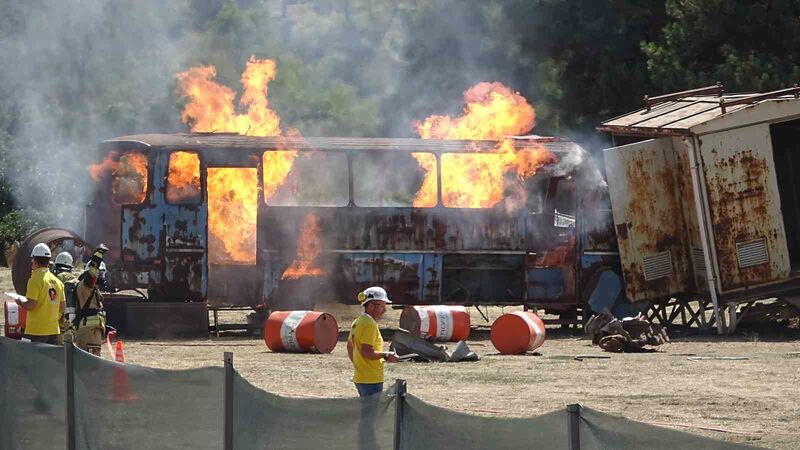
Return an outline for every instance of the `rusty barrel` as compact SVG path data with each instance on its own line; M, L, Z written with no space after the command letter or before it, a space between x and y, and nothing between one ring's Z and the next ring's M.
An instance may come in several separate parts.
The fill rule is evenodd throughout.
M21 339L26 321L26 310L18 305L13 301L4 301L4 336L15 339Z
M273 311L264 323L264 340L268 348L274 352L330 353L336 346L338 339L338 325L334 317L328 313L312 311Z
M496 319L491 326L491 341L495 348L502 354L523 354L539 347L544 343L546 335L544 323L536 314L526 311L516 311L516 312L505 314Z
M400 327L421 338L447 342L455 342L468 339L470 332L470 314L464 306L430 305L432 306L408 306L404 308L400 318Z

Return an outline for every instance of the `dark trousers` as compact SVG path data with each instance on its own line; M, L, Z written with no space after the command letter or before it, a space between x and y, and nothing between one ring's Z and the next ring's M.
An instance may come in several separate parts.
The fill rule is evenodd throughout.
M32 342L37 343L43 343L53 345L59 345L58 340L59 334L47 335L35 335L23 334L24 338L28 339Z
M364 397L376 394L382 392L383 388L383 383L354 383L358 392L360 397Z

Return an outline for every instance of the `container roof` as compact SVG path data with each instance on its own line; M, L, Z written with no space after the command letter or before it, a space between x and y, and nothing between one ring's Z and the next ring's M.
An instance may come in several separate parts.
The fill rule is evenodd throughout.
M483 151L490 152L496 148L498 141L485 140L477 141L455 140L433 140L410 138L364 138L342 137L274 137L245 136L234 133L177 133L173 134L144 134L119 137L107 140L100 144L104 149L122 145L135 145L168 150L189 148L220 149L291 150L384 150L418 152L422 151L439 152L466 152ZM534 148L543 147L554 153L567 153L580 148L576 143L558 138L535 136L512 137L517 149Z
M729 127L743 126L754 123L773 120L792 114L800 114L800 101L795 95L800 89L794 88L768 93L754 93L711 95L696 95L680 96L680 92L651 99L656 100L662 97L666 100L641 109L603 122L597 130L620 135L649 136L677 136L701 133ZM736 116L740 120L726 120Z

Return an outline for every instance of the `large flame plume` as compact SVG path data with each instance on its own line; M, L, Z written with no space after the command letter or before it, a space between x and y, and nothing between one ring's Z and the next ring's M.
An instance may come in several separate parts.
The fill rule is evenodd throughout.
M295 279L307 276L319 276L323 274L323 269L316 265L318 256L321 252L322 244L320 234L320 224L319 217L313 213L309 213L306 217L297 243L297 257L287 269L282 273L281 279Z
M535 124L535 110L524 97L498 82L482 82L468 89L464 95L466 105L461 116L455 117L436 115L428 117L425 121L414 125L422 139L502 140L493 153L476 153L444 154L441 159L442 185L442 201L445 206L467 208L491 208L503 200L506 173L513 169L520 178L531 177L542 165L556 161L555 156L544 148L517 151L508 137L528 133ZM415 197L414 206L422 206L429 203L431 198L436 196L436 174L428 160L423 160L420 154L412 154L427 173L421 187Z
M235 132L243 135L262 136L281 136L280 119L276 112L269 108L268 85L276 77L276 63L271 60L251 57L242 75L243 92L239 101L240 107L248 109L245 114L238 114L234 105L235 91L215 82L216 68L212 66L195 67L177 75L178 86L184 97L189 99L181 115L182 121L190 125L193 132ZM249 236L253 239L248 242L253 251L229 253L229 257L235 262L241 263L254 262L255 246L255 234L248 232L256 228L257 201L241 205L245 210L236 221L230 221L223 215L216 215L209 211L209 231L218 239L225 243L225 249L241 249L242 236ZM263 180L265 199L269 198L285 180L291 169L297 154L296 150L295 151L265 152L263 159ZM236 189L254 189L258 182L247 179L212 181L209 176L207 187L209 197L237 199Z
M199 200L201 195L200 176L200 163L198 154L194 152L177 151L170 154L166 196L168 202L175 203L179 203Z
M276 78L276 63L270 59L261 60L251 57L242 76L241 80L244 90L239 102L242 107L247 107L247 114L237 114L234 104L235 92L231 89L215 82L216 68L212 65L192 68L177 75L178 87L189 100L181 114L182 122L190 124L193 132L235 132L243 135L264 136L280 136L280 119L276 113L269 108L268 96L268 84Z

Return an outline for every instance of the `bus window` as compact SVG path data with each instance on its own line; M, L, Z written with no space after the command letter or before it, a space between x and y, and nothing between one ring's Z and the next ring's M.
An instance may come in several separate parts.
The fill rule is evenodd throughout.
M201 199L200 178L200 163L198 154L196 152L182 151L176 151L170 154L169 163L169 168L167 180L166 199L168 203L177 204L195 204L200 203Z
M554 226L561 228L569 228L575 226L575 212L576 208L575 187L575 183L571 176L559 179L556 195L554 201L555 208L554 215Z
M503 156L499 154L483 153L446 153L441 156L442 198L444 206L455 208L491 208L503 201L505 188Z
M586 245L585 250L590 251L603 251L616 252L617 245L609 195L607 186L599 186L589 190L583 194L581 211L586 237Z
M372 207L435 207L437 202L436 159L434 154L418 152L409 154L403 153L373 152L354 155L352 161L353 169L354 202L357 206Z
M262 160L264 195L265 203L272 206L347 206L349 199L347 159L343 153L304 151L269 151L264 153Z
M140 203L145 199L148 178L147 171L147 157L143 153L135 152L129 152L121 155L119 159L119 163L115 171L112 186L112 197L115 204L133 204Z

